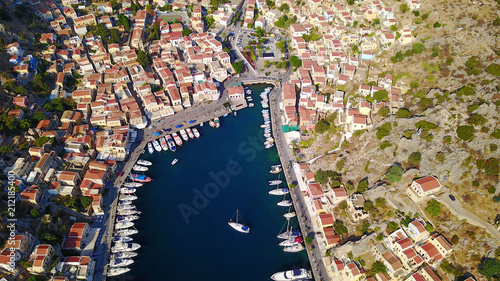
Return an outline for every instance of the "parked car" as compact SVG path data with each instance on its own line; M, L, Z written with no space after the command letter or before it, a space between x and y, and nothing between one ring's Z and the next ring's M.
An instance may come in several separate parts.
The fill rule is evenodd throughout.
M457 199L452 195L450 193L449 198L453 201L455 201Z

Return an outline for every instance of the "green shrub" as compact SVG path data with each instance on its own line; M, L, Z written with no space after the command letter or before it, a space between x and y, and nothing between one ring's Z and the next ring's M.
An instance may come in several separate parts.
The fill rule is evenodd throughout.
M386 148L393 146L391 145L393 144L387 141L383 141L381 145L380 143L380 149L383 150Z
M322 134L327 131L330 126L330 122L329 124L326 120L319 120L316 125L315 127L315 131L320 134Z
M386 107L382 107L382 109L381 107L377 113L379 115L383 117L385 117L389 115L390 113L390 109Z
M430 233L434 231L434 228L432 224L428 223L425 225L425 229Z
M389 135L391 131L392 127L390 123L384 123L377 132L376 134L378 139L380 140L381 139L384 137Z
M385 198L381 197L377 198L376 198L375 202L375 206L378 208L385 208L387 207Z
M428 98L425 98L421 99L419 103L419 107L423 110L425 110L426 109L434 106L433 100Z
M487 119L483 116L479 114L472 114L467 121L470 124L476 126L480 126L484 125L487 121Z
M425 209L426 212L435 217L439 215L441 211L441 205L437 200L433 199L431 199L428 203L426 208Z
M443 152L438 152L437 154L436 152L435 159L435 160L442 164L446 159L445 153Z
M421 54L425 49L425 45L421 43L415 43L412 45L412 49L411 49L413 53L417 54Z
M406 130L403 135L404 137L408 139L412 139L413 131L411 130Z
M468 105L467 109L469 113L471 113L477 109L478 109L480 105L478 104L471 104L473 105Z
M391 231L389 232L393 232L399 229L399 225L396 223L392 221L390 221L387 226L387 228Z
M410 165L415 166L419 166L421 162L422 158L422 157L421 153L417 151L418 152L415 152L411 153L409 157L408 156L408 161Z
M489 135L492 135L490 136L496 139L500 139L500 129L497 129L497 130L493 132Z
M438 126L435 124L424 120L418 121L420 122L415 123L415 127L418 129L427 130L431 130L436 128Z
M435 137L431 134L428 134L425 138L425 139L427 142L431 142L434 138Z
M452 137L450 136L445 136L443 139L443 143L447 145L451 143L452 139Z
M456 128L457 137L465 141L467 141L471 140L475 137L474 134L474 127L472 126L460 126Z
M476 93L474 89L469 86L465 86L456 91L457 96L468 96L475 95Z
M497 151L498 147L498 145L496 144L489 144L489 149L492 153L493 152Z
M410 113L408 109L404 108L400 108L396 113L396 118L406 118L410 117Z
M436 21L433 25L434 28L438 28L442 26L440 23Z
M491 157L485 161L484 168L486 174L489 175L497 176L498 175L500 170L499 159Z
M410 83L410 88L415 89L413 88L418 88L420 85L419 81L417 80L415 80Z
M385 175L385 177L389 182L393 183L398 182L401 180L403 172L403 170L400 166L394 165L390 167L388 171Z
M487 73L497 76L500 76L500 65L498 64L490 64L487 68Z

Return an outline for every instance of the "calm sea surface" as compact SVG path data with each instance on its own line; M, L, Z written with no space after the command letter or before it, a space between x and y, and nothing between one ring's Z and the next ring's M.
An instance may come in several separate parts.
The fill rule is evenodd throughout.
M279 177L269 173L270 166L280 162L275 147L268 150L263 149L263 130L259 127L263 122L259 95L266 86L251 86L255 107L239 110L236 117L231 113L226 117L221 117L221 128L215 129L205 123L203 127L197 127L201 135L200 139L191 139L178 148L176 154L169 151L143 155L154 164L146 173L154 181L141 187L136 195L140 198L134 202L142 214L136 224L139 234L134 235L134 241L142 246L129 273L112 280L206 280L249 281L268 280L274 272L302 267L309 267L306 253L283 253L276 235L283 231L286 221L282 216L289 208L275 206L283 197L269 195L268 181ZM243 234L235 231L226 223L235 213L238 208L240 217L251 229L250 234ZM178 163L172 167L171 161L178 157ZM296 227L296 218L291 221Z

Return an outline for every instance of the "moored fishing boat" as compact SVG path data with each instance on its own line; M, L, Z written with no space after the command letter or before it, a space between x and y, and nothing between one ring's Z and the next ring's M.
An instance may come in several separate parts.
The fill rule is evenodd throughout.
M126 182L128 183L124 183L123 186L126 187L139 187L143 186L143 183L135 182Z
M149 141L147 145L148 147L148 151L151 155L154 151L154 150L153 146Z
M193 139L195 137L191 129L189 128L187 128L186 131L189 137L189 138Z
M178 161L177 157L176 159L174 159L171 163L171 165L175 165Z
M135 171L138 171L143 172L148 170L148 167L139 165L135 164L137 165L134 165L132 169Z
M273 147L274 145L274 143L270 143L270 144L265 145L265 149L269 149Z
M177 145L181 146L183 143L181 139L178 135L177 133L173 133L172 136L174 140Z
M192 130L194 134L195 137L198 138L200 137L200 135L199 131L195 128L192 129Z
M275 174L280 173L282 171L281 166L282 165L272 165L271 168L270 173Z
M215 127L215 124L213 120L209 120L209 123L210 127Z
M136 192L136 189L134 188L120 188L120 193L123 194L131 194Z
M290 229L286 231L278 235L277 234L277 238L284 239L289 239L297 237L301 235L299 231L298 230L294 230Z
M118 216L117 219L118 222L131 221L133 221L139 219L139 216L135 215L130 215L128 216ZM130 241L125 241L128 242Z
M143 183L147 182L151 182L152 180L151 178L144 175L134 174L130 174L129 177L131 180Z
M173 152L177 151L176 150L176 147L173 140L172 141L172 137L169 135L167 135L166 138L166 140L170 150Z
M145 166L151 166L152 164L152 162L142 159L140 159L135 163L137 164Z
M164 151L167 151L168 150L168 146L166 141L164 137L161 137L160 140L161 146Z
M131 210L118 210L117 213L119 215L132 215L141 214L141 212L133 209Z
M161 147L160 142L159 144L158 140L155 139L151 142L153 142L153 146L156 151L160 152L162 150Z
M218 117L214 118L214 123L216 128L219 128L220 126L220 121Z
M182 130L179 130L179 132L181 136L184 141L188 141L189 139L187 134L185 130L184 129L180 129Z
M254 103L249 103L248 106L250 107L254 107Z

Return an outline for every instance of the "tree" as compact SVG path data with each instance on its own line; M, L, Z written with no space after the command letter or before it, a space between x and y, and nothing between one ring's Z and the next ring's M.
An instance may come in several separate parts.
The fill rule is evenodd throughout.
M83 196L80 198L80 202L83 208L86 209L89 207L92 202L92 197L88 196Z
M385 208L387 207L386 203L386 199L382 197L378 197L380 198L376 198L375 203L375 207L378 208Z
M456 128L457 137L465 141L469 141L473 139L474 139L474 127L472 126L460 126Z
M287 3L283 3L278 9L282 12L287 13L289 12L290 8L288 4Z
M110 32L110 42L113 43L120 43L121 38L120 37L119 31L116 29L111 29Z
M401 3L403 4L400 4L399 8L402 13L405 13L409 11L410 10L409 6L405 3Z
M338 160L336 164L336 170L340 172L343 170L346 162L346 159L344 158L342 158Z
M421 153L417 151L410 154L408 158L408 161L410 165L418 167L420 165L422 158L422 157Z
M389 101L389 99L388 92L385 90L378 90L380 91L376 91L373 95L374 100L379 101Z
M377 132L376 134L378 139L380 140L381 139L384 137L389 135L392 129L392 127L390 123L384 123Z
M488 279L490 279L493 277L497 277L500 273L500 262L498 259L486 258L481 262L478 272L483 275Z
M358 231L363 235L369 232L370 231L369 227L370 229L370 223L366 220L364 221L363 222L360 226L359 225Z
M309 236L306 236L305 238L305 242L310 245L311 243L312 245L313 238Z
M315 131L320 134L322 134L327 131L330 126L330 124L325 120L319 120L316 125L315 127Z
M404 108L400 108L396 113L396 118L408 118L410 115L410 113L408 109Z
M300 59L296 56L291 56L289 60L290 65L296 68L298 68L302 66L302 60Z
M236 72L237 73L243 73L244 71L244 66L242 61L237 61L233 63L232 64L232 65L234 69Z
M387 228L391 231L389 232L393 232L397 230L398 228L399 230L399 226L396 222L390 221L387 226Z
M333 227L336 234L340 236L340 235L344 234L348 234L348 230L346 226L345 228L343 221L339 220L336 220Z
M417 80L415 80L410 83L410 88L415 89L413 88L418 88L420 85L419 81Z
M0 154L7 154L12 152L13 151L12 148L6 145L4 145L0 147Z
M358 183L357 188L357 192L362 193L364 193L368 188L368 181L365 177L365 179L363 179Z
M433 199L431 199L428 203L426 208L425 209L426 212L435 217L439 215L441 211L441 205L437 200Z
M182 36L188 36L192 33L194 32L190 29L186 27L184 28L183 28L182 32Z
M433 25L434 28L438 28L442 26L440 23L436 21Z
M403 172L403 170L400 166L394 165L390 167L388 171L385 175L385 177L389 182L393 183L398 182L401 180Z
M136 60L141 66L145 67L152 64L152 58L148 51L145 52L139 49L138 52Z
M387 273L387 268L383 262L379 261L376 261L372 266L371 270L372 276L374 276L378 273Z
M30 214L32 218L38 218L41 214L40 210L37 208L35 208L31 210Z
M446 157L444 152L438 152L437 154L436 152L435 159L435 160L442 164L445 161Z
M412 45L412 49L411 49L413 53L417 54L421 54L425 49L425 45L421 43L415 43Z
M385 117L389 115L390 113L390 109L386 107L382 107L382 109L381 107L377 113L379 115L383 117Z
M488 73L496 76L500 76L500 65L498 64L491 64L487 67L486 72Z
M286 51L286 42L283 40L279 40L281 41L276 42L276 47L279 48L282 53L285 53Z
M365 212L369 212L373 210L374 209L374 205L373 201L369 200L368 200L363 203L363 209Z
M259 37L263 37L266 33L266 31L260 27L257 27L256 31L254 32L256 32L256 36Z

